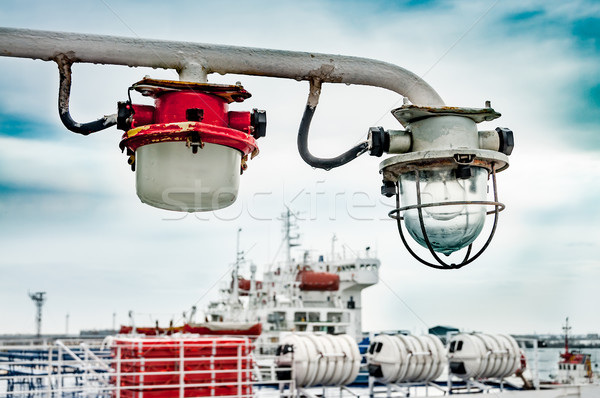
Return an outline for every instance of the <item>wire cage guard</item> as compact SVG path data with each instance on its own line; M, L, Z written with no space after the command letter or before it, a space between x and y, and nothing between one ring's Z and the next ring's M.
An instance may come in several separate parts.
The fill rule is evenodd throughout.
M498 201L498 197L496 179L496 167L492 162L491 169L494 197L494 201L459 201L428 203L422 203L421 196L419 171L415 169L415 179L417 204L401 207L399 183L396 181L396 208L388 213L389 217L394 218L397 222L397 226L402 242L411 255L417 260L423 264L432 268L446 270L455 269L459 269L472 262L480 256L488 247L495 233L497 226L499 213L506 208L504 204ZM477 253L470 257L472 249L472 243L468 245L464 258L460 263L448 263L443 261L434 250L427 233L422 213L423 209L430 207L450 206L453 205L471 205L494 206L494 210L486 211L486 215L494 215L493 225L489 235L486 241L482 247ZM427 261L418 256L414 250L409 245L406 238L401 224L404 219L402 212L412 209L417 209L420 226L427 248L438 264Z

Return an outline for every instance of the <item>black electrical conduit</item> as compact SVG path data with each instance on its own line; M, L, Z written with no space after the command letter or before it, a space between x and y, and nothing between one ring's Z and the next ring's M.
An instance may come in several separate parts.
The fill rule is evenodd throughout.
M69 111L69 103L71 84L71 66L73 63L65 54L60 54L53 59L58 65L60 81L59 84L59 91L58 106L60 118L66 128L75 133L86 135L103 130L117 124L117 114L107 115L95 121L84 123L79 123L73 120Z
M320 94L321 80L310 80L310 91L306 107L300 125L298 133L297 142L299 154L306 163L313 167L328 170L341 166L355 159L364 153L369 149L369 142L361 142L349 150L338 156L333 158L321 158L313 156L308 149L308 135L311 122L317 106Z

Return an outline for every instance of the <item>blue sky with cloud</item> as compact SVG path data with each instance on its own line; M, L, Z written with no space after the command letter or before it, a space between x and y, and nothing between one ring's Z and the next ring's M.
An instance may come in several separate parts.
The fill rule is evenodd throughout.
M243 227L242 245L259 267L274 261L281 237L278 217L286 203L303 213L302 243L314 256L328 252L334 232L348 253L372 246L382 261L382 284L365 291L365 329L409 329L417 332L437 324L451 324L465 329L492 332L559 332L564 317L570 316L576 332L599 332L600 317L588 310L600 281L600 215L600 5L593 1L366 1L250 2L66 1L4 1L0 10L0 26L90 33L356 55L394 63L423 76L451 106L482 106L487 99L503 115L497 124L514 129L517 144L508 170L499 175L500 198L507 206L492 245L478 261L459 271L447 273L428 269L415 262L402 247L394 223L385 216L392 203L379 196L378 159L363 157L345 167L327 172L311 169L297 156L295 136L307 96L307 83L242 76L210 76L210 81L222 83L241 81L254 96L234 109L266 108L269 119L268 136L259 141L261 153L242 177L240 197L235 206L213 213L183 216L142 205L135 195L134 178L118 148L120 133L114 129L87 137L75 136L61 125L56 107L58 75L55 63L0 57L0 319L0 333L33 332L35 308L27 296L27 289L48 291L43 323L45 332L63 332L66 314L70 313L70 330L111 327L113 311L119 323L127 323L127 312L133 309L140 323L167 322L197 302L200 308L217 295L216 285L234 259L236 229ZM398 95L380 89L326 85L311 129L311 150L322 156L335 155L363 138L370 126L400 127L388 111L402 103ZM116 102L125 99L127 87L144 76L177 79L173 71L90 65L73 66L72 115L83 122L114 111Z

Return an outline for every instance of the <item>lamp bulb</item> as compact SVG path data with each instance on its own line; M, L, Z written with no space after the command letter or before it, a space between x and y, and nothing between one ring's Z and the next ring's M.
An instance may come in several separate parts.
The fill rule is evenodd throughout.
M457 179L450 176L448 171L440 173L439 179L431 179L425 186L421 194L421 200L423 204L440 203L462 201L466 201L466 194L464 186ZM450 205L426 207L424 209L426 213L436 220L446 221L454 218L460 214L465 208L464 204L458 205Z
M484 226L486 211L485 206L474 204L451 204L445 205L423 207L422 214L423 223L427 237L434 251L448 255L469 245L476 239ZM486 169L479 167L472 167L472 176L466 179L457 179L452 168L423 170L419 171L421 204L441 204L451 202L470 201L485 201L487 193L487 181L488 173ZM399 176L400 199L403 206L418 205L417 192L414 172ZM404 211L404 220L406 229L416 242L427 248L427 243L423 234L418 209L414 208Z

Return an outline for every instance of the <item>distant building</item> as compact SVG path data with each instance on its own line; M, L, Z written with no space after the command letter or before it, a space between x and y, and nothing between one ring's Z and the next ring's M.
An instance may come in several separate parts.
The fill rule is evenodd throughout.
M117 334L116 330L105 329L103 330L81 330L80 333L80 338L103 338L108 336Z
M453 327L449 326L443 326L439 325L428 329L428 333L431 334L435 335L441 339L444 344L446 344L447 343L446 338L448 335L448 333L458 333L460 332L458 328Z
M396 330L384 330L379 332L379 334L390 335L409 335L411 334L410 330L402 329L398 329Z

